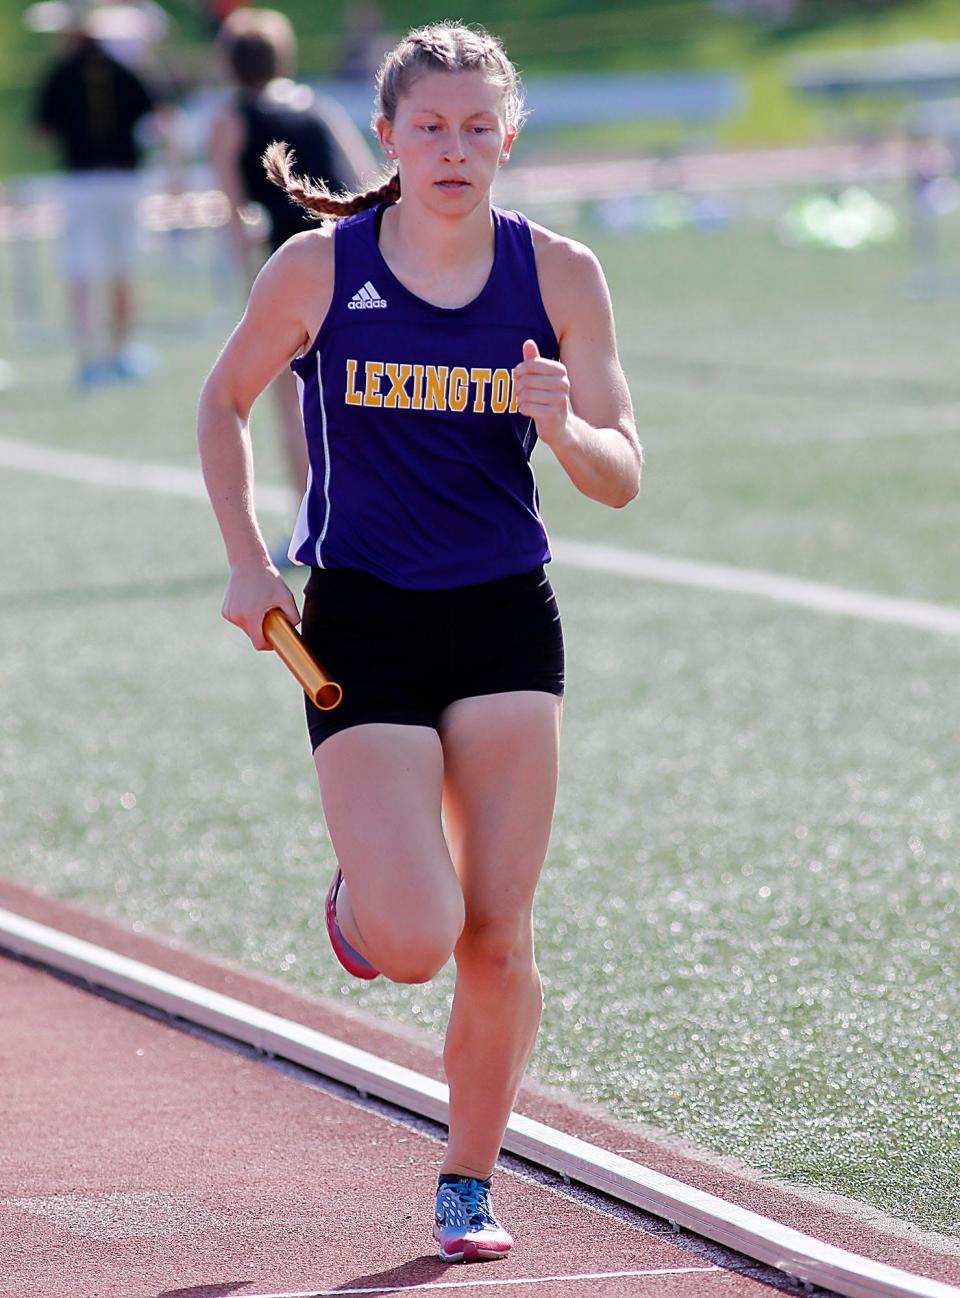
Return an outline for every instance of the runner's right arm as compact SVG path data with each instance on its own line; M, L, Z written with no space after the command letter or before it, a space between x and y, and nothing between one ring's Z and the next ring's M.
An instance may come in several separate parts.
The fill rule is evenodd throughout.
M205 484L224 540L230 571L222 615L248 635L257 650L270 648L262 634L262 617L269 607L279 606L295 624L300 619L294 598L271 561L254 511L253 460L248 417L254 401L294 356L301 352L315 335L329 306L333 275L333 233L319 229L292 237L266 264L255 281L246 310L203 385L198 409L198 443Z

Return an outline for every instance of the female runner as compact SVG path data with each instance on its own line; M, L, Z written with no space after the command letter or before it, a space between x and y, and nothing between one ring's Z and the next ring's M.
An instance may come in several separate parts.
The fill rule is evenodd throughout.
M582 246L491 205L491 186L522 125L522 102L515 71L498 41L481 30L445 23L411 32L385 59L378 76L377 136L396 172L381 189L344 199L294 175L284 147L268 149L268 172L295 200L334 223L294 236L267 262L252 290L247 309L204 385L198 415L203 472L231 565L222 614L263 650L262 617L273 605L300 622L295 600L270 560L255 516L248 414L257 396L288 363L299 376L311 474L289 553L309 569L301 634L345 689L341 707L323 714L307 703L307 718L327 824L339 864L327 900L328 931L339 961L356 977L425 983L454 955L457 981L443 1058L450 1089L449 1138L439 1180L433 1232L444 1260L503 1257L513 1242L492 1211L490 1177L539 1026L543 995L534 955L532 905L550 834L557 781L564 652L558 612L543 566L550 558L529 457L539 438L583 494L616 508L638 492L642 459L616 346L609 292L595 256Z

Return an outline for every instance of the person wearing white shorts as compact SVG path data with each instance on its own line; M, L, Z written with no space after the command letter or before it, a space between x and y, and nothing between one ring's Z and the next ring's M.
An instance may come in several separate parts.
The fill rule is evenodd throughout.
M40 88L34 115L35 126L58 145L64 174L62 192L63 212L62 266L67 287L70 321L79 360L76 383L82 391L106 382L141 377L142 368L128 346L133 319L140 153L137 131L140 121L155 110L154 98L138 74L112 57L90 32L90 11L72 7L65 55L48 71ZM101 294L106 296L105 328L96 308Z
M137 206L140 190L140 178L136 171L110 170L105 169L70 173L62 179L62 199L66 215L61 250L63 272L70 281L130 278L135 271L137 244Z

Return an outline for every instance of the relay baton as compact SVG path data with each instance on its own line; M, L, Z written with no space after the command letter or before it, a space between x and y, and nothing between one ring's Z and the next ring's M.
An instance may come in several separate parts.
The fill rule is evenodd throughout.
M342 700L343 692L341 686L330 678L320 664L313 658L296 629L278 607L273 607L265 614L263 622L263 635L298 681L306 694L318 709L325 711L337 707Z

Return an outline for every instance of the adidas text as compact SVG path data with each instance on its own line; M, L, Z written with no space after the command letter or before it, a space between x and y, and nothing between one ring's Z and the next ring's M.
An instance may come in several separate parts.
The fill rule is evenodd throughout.
M387 301L381 297L371 282L367 281L365 285L355 293L347 304L349 309L381 309L387 307Z

